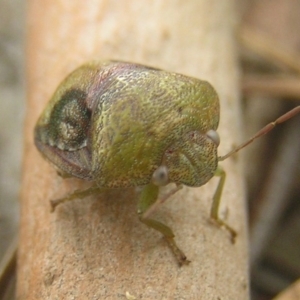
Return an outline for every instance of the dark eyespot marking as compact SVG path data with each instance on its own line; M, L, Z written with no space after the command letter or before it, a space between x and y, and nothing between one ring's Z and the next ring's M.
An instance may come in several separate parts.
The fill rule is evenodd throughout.
M48 126L49 144L57 147L62 150L72 151L80 149L86 145L87 134L89 130L90 124L91 114L86 105L86 101L87 94L81 90L75 89L71 89L65 93L53 108Z

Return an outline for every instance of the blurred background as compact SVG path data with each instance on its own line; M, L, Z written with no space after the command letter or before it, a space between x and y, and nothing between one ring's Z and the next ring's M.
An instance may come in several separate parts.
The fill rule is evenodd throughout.
M248 188L248 204L249 212L251 283L253 300L263 300L274 299L278 294L300 278L300 114L245 149L245 171ZM243 97L245 140L266 124L300 103L300 0L244 0L236 1L239 19L237 24L236 37L241 69L241 87ZM19 209L18 197L21 173L23 117L25 113L25 52L25 16L26 12L25 1L17 0L0 0L0 214L0 299L13 299L15 268L14 260L18 227Z
M19 192L21 171L23 119L25 112L25 90L24 86L25 78L24 72L25 56L24 50L25 28L25 1L19 0L0 0L0 299L14 299L12 295L15 281L15 270L14 256L15 252L18 227L19 211Z

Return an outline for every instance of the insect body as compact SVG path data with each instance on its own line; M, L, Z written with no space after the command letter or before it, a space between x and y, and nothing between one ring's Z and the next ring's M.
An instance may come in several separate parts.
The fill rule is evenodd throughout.
M134 186L142 186L138 207L139 219L147 225L161 232L166 239L180 264L187 263L186 257L176 245L172 229L150 217L156 206L184 185L195 187L203 185L215 175L220 176L220 182L214 197L211 215L219 224L226 227L234 238L236 232L218 218L218 209L226 173L217 165L222 158L217 156L217 148L219 144L219 137L216 131L219 121L219 99L213 87L205 81L136 64L110 61L100 62L95 61L82 66L69 75L58 88L39 119L35 128L35 144L44 157L54 164L64 175L77 177L95 183L89 189L75 192L69 196L51 202L53 208L60 203L98 193L103 188L122 188ZM160 187L169 183L175 183L177 187L163 199L157 200ZM283 121L300 111L298 110L279 121ZM258 135L265 134L268 129Z

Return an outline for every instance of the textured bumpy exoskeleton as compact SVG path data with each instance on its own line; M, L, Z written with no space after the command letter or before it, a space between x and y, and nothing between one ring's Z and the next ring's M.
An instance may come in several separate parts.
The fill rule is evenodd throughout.
M219 144L219 137L216 131L219 121L219 101L216 91L208 82L178 74L136 64L110 61L102 62L95 61L86 64L75 70L61 83L35 126L35 144L44 157L54 164L64 176L75 177L95 182L89 189L75 192L65 198L51 201L53 210L59 203L99 193L104 188L123 188L135 186L142 186L138 204L138 214L143 223L161 232L166 239L180 264L189 263L185 255L176 245L173 232L169 227L155 220L150 217L158 206L183 186L200 187L215 175L221 178L214 197L210 216L220 225L228 229L233 239L236 235L235 231L218 217L218 210L226 173L218 166L218 162L226 157L217 157L217 148ZM299 107L267 126L254 137L230 153L234 153L257 137L269 131L278 123L284 121L299 112ZM158 199L159 187L175 182L176 188L162 199Z

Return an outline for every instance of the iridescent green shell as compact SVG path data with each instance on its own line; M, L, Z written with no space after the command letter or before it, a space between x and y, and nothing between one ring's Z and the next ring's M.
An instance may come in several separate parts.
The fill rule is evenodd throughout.
M117 188L144 185L149 183L155 170L162 165L167 166L169 182L181 183L191 186L200 186L212 177L217 167L217 145L207 135L208 130L217 130L219 119L219 101L216 92L208 82L178 74L131 63L109 61L105 62L96 61L84 65L72 72L59 86L38 121L35 130L35 142L37 147L45 157L53 163L64 173L88 180L93 180L101 187Z

